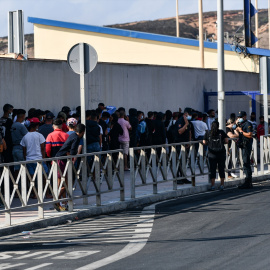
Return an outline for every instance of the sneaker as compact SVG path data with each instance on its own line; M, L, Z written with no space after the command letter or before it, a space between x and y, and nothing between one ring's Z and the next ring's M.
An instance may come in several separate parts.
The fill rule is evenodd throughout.
M237 174L231 173L231 176L235 178L239 177L236 175Z
M54 204L54 209L59 212L60 212L60 205L57 203Z
M185 184L191 184L193 182L187 179L183 179L182 182Z
M234 178L231 174L230 176L229 174L228 179L233 179Z
M209 191L215 191L215 186L211 186L209 189Z
M181 180L177 180L177 185L183 185L185 183Z
M238 189L252 189L253 187L252 183L245 182L245 183L240 186L238 186Z
M219 190L222 191L224 190L224 185L220 185Z

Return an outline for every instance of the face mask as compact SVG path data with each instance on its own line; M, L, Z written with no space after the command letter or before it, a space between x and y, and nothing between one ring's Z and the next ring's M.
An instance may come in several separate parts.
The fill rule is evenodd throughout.
M13 122L16 122L17 120L17 114L14 118ZM11 118L12 118L12 117L11 116Z
M12 117L13 113L10 113L9 116L10 119L12 119Z
M235 123L232 127L232 129L236 129L236 125Z
M142 114L141 119L143 119L144 118Z
M191 120L193 118L191 116L187 116L187 120Z
M238 122L241 123L245 120L243 118L239 118Z
M106 124L110 123L109 122L109 117L106 121L105 119Z
M43 119L43 115L40 120L40 122L42 122L44 118Z

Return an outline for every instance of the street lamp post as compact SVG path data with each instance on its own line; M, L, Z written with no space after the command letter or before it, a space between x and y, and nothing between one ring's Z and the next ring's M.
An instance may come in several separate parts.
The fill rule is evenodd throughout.
M176 36L179 37L179 11L178 4L178 0L176 0Z
M201 64L201 68L204 68L204 40L203 35L204 37L203 32L203 7L202 0L199 0L199 46L200 52Z
M218 80L218 119L220 127L220 129L224 130L225 128L225 116L224 101L225 97L224 86L224 36L223 15L223 0L216 0L218 1L217 5L218 9L217 8L218 29Z

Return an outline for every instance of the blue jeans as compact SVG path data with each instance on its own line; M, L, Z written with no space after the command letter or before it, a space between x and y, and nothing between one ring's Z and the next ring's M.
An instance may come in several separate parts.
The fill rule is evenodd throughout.
M26 165L30 175L34 175L37 165L37 163L30 163L26 164ZM43 167L46 173L48 174L49 171L47 166L45 162L42 162Z
M87 147L87 153L100 152L101 150L99 142L93 142L95 143L88 144ZM93 158L92 156L88 156L87 158L88 162L90 162L94 159Z

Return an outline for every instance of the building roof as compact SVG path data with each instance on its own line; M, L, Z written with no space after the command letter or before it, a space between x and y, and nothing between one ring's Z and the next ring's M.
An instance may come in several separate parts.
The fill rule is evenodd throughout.
M148 33L136 31L126 30L106 27L96 26L67 22L52 20L45 19L33 17L28 17L28 22L35 24L45 25L50 26L78 30L97 33L133 38L162 42L177 44L191 46L199 47L199 41L194 39L182 38L164 35ZM265 49L253 48L247 48L247 53L253 55L266 56L270 56L270 50ZM217 42L210 42L204 41L205 48L213 49L217 49ZM223 48L227 51L234 51L233 46L229 44L225 44Z

